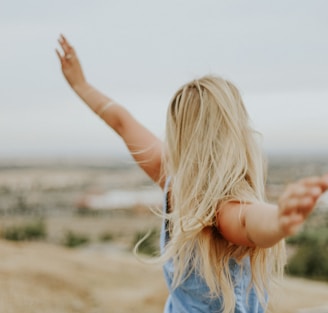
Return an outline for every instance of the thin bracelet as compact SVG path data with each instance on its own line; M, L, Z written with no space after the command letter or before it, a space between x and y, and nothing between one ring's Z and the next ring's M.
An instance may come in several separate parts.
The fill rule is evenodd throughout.
M108 108L114 104L114 102L112 101L107 102L102 108L101 108L99 112L97 112L97 115L101 118L102 118L104 113L106 112Z

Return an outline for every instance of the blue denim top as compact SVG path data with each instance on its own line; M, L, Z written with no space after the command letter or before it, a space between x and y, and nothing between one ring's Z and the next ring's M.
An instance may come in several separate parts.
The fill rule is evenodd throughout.
M163 269L164 275L169 291L169 295L165 305L164 313L222 313L222 298L209 298L209 289L204 280L194 270L177 288L172 288L172 281L174 270L172 261L169 261L164 264ZM251 272L249 258L245 256L243 264L243 270L241 270L241 266L233 259L230 260L229 268L234 285L234 291L236 304L234 313L265 313L261 305L254 289L247 290L251 279ZM163 253L166 243L170 240L167 220L163 219L160 242L161 252ZM163 212L167 213L167 195L169 179L166 182L164 190L164 197Z

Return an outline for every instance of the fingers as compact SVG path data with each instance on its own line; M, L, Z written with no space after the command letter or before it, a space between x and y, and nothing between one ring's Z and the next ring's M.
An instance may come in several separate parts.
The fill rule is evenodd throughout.
M285 193L284 193L279 202L279 220L280 226L286 236L294 234L307 217L312 211L314 207L317 200L321 193L321 189L317 187L308 187L301 182L297 182L288 186Z
M71 61L75 56L75 52L74 48L70 45L66 38L61 34L58 40L59 43L64 53L63 56L56 48L56 52L62 63L63 64L67 61Z
M305 178L298 181L292 184L288 185L286 192L287 194L297 196L305 196L316 197L320 196L323 192L327 190L328 186L328 175L327 175L320 177L318 176Z
M62 48L65 54L70 53L74 52L73 51L73 47L72 47L64 36L64 35L61 34L59 39L58 40L58 41Z
M285 191L279 200L279 219L281 228L287 236L295 233L314 208L318 199L328 188L328 175L323 175L325 176L310 177L302 179L292 184L288 185Z
M300 180L299 183L303 184L304 186L311 187L311 186L313 187L315 186L321 188L321 191L324 192L328 187L328 175L323 175L325 176L317 176L305 178Z
M63 61L63 58L58 49L55 49L55 51L58 57L61 62Z
M299 182L292 184L291 184L287 187L285 192L281 198L280 197L280 202L287 202L289 203L289 207L293 208L303 204L303 202L307 202L305 203L306 205L309 200L310 199L314 199L318 198L321 194L322 193L322 189L316 185L311 184L311 185L304 184L303 182L299 181Z
M328 174L326 174L322 176L323 184L324 191L328 190Z
M280 222L280 226L285 236L290 236L296 233L299 229L301 225L304 220L301 215L294 214L290 216L285 216L281 217Z
M305 218L310 213L319 197L327 190L328 186L328 175L320 177L310 177L303 179L291 184L287 187L285 192L282 196L279 201L279 206L281 210L282 214L289 214L293 212L297 214L302 214Z
M318 196L314 196L303 194L305 195L301 195L297 194L298 195L289 195L283 199L280 203L280 207L283 215L290 214L297 214L301 215L305 218L312 210L316 202Z

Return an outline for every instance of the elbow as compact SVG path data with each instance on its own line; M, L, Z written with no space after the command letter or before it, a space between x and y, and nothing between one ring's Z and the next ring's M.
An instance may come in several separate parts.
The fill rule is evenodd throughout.
M125 131L126 125L124 125L122 117L122 111L121 113L122 108L118 105L112 105L110 110L106 111L103 117L104 120L107 124L109 126L119 135L122 137L123 136Z

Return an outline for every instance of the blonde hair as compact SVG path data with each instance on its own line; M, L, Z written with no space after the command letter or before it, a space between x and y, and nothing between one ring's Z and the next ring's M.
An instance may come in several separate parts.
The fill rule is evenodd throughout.
M170 238L161 260L172 260L174 266L173 287L177 287L193 270L199 273L204 279L210 289L210 296L223 298L224 304L224 313L233 312L235 305L234 287L229 269L229 260L233 258L240 262L245 255L249 255L252 274L252 284L263 304L269 290L269 281L282 274L285 262L282 242L269 249L236 246L226 241L220 234L216 226L216 218L222 203L231 200L238 200L242 202L264 202L265 168L261 150L255 137L256 133L251 127L248 115L238 90L232 83L219 77L206 76L182 86L175 94L168 108L166 131L166 175L171 177L170 196L172 211L165 216L169 220L170 230Z

